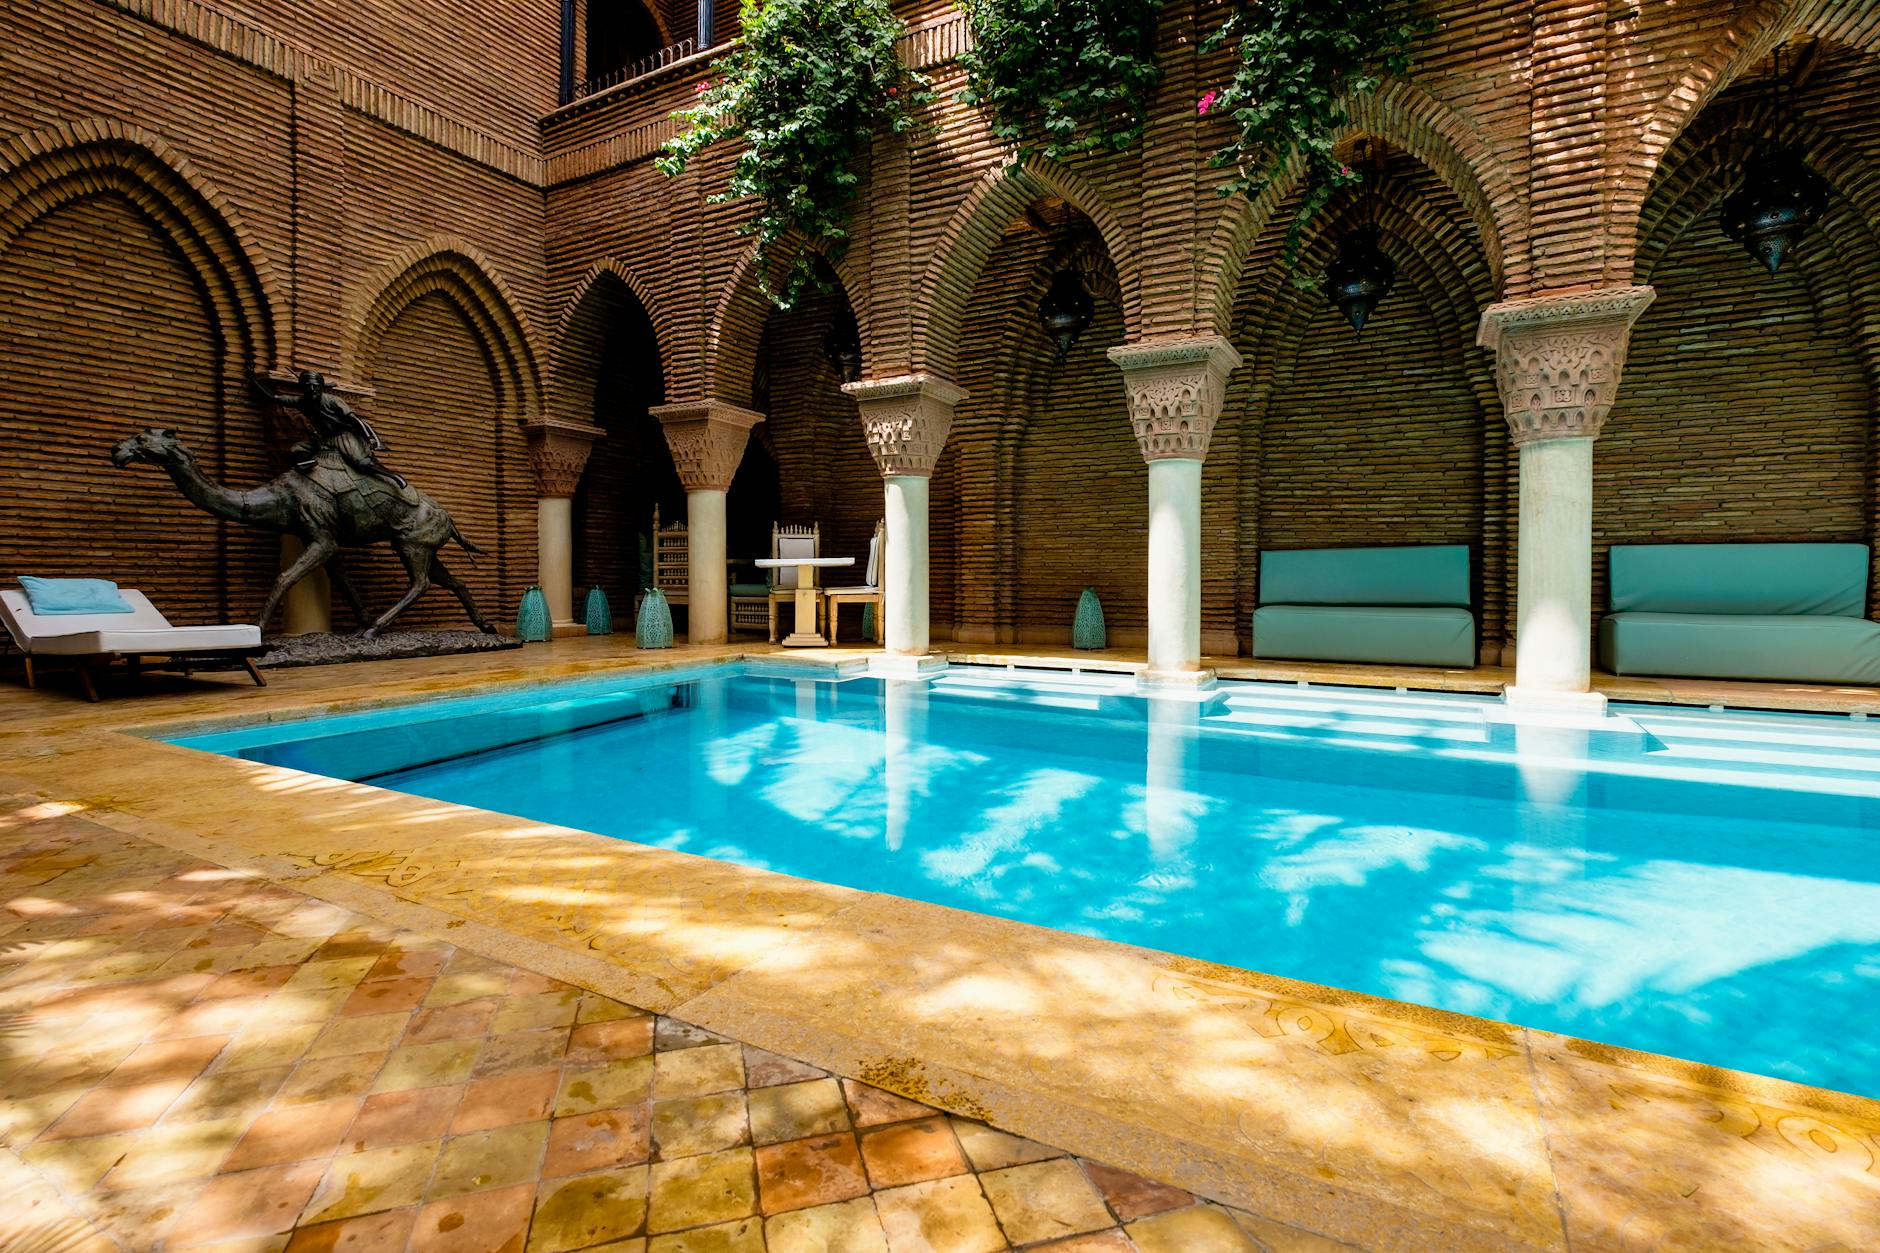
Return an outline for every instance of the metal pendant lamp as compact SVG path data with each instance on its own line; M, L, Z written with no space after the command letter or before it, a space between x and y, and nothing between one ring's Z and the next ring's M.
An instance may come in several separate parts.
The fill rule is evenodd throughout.
M845 384L858 381L861 376L863 361L858 325L852 310L842 305L837 311L830 329L823 340L823 355Z
M1721 226L1725 234L1742 246L1773 275L1827 208L1830 190L1827 181L1804 162L1799 144L1784 141L1788 105L1784 98L1781 53L1777 51L1775 76L1770 90L1775 114L1774 136L1766 141L1745 161L1741 183L1722 203Z
M1081 278L1075 270L1067 267L1056 272L1037 313L1044 331L1056 346L1056 361L1063 362L1076 341L1092 322L1094 313L1094 301L1084 287Z
M1336 256L1325 272L1324 285L1329 302L1342 314L1356 332L1361 332L1377 305L1391 291L1397 272L1396 264L1380 246L1380 229L1377 223L1376 183L1381 173L1382 162L1380 157L1373 161L1366 175L1366 205L1368 221L1347 231L1340 240ZM1370 155L1370 140L1363 142L1366 157Z

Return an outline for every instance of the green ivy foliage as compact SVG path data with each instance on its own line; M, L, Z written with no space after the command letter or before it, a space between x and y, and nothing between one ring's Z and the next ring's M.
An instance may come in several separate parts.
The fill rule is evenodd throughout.
M1202 44L1207 53L1237 41L1238 62L1229 83L1200 97L1196 106L1203 115L1227 113L1238 128L1236 137L1211 157L1212 165L1236 171L1219 192L1257 197L1299 155L1305 163L1305 196L1287 237L1288 257L1296 256L1302 229L1339 189L1362 181L1363 173L1337 159L1333 146L1349 119L1342 102L1353 95L1373 93L1384 74L1401 75L1409 69L1411 42L1432 25L1417 16L1408 0L1245 0L1240 10Z
M860 183L859 158L880 126L901 134L915 126L917 109L932 99L927 80L898 60L894 43L904 30L887 0L743 0L741 44L715 64L716 77L702 84L696 105L674 116L686 128L667 144L655 163L668 177L678 175L699 152L722 139L744 141L725 190L711 197L715 203L753 197L763 202L756 216L739 230L756 237L758 273L767 296L786 309L812 288L821 286L813 248L799 251L778 283L773 283L773 249L792 232L800 233L829 258L839 257L849 244L848 223Z
M974 44L961 58L969 79L962 100L990 111L995 136L1009 144L1037 144L1045 155L1057 159L1092 152L1124 151L1139 140L1162 71L1155 58L1156 27L1163 0L963 0Z

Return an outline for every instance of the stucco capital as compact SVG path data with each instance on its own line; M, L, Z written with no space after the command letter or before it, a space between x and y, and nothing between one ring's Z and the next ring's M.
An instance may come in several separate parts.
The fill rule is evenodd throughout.
M863 380L843 385L842 390L857 401L868 445L882 476L930 476L945 443L957 405L968 394L949 381L926 373L875 380Z
M523 428L539 496L545 497L565 497L574 495L594 441L604 434L603 428L589 424L556 420L541 420L524 424Z
M1477 344L1496 353L1496 381L1515 445L1554 439L1597 437L1614 400L1623 369L1631 327L1656 295L1650 286L1624 286L1586 292L1501 302L1482 310Z
M1224 402L1226 377L1241 363L1241 356L1228 340L1217 335L1148 341L1109 348L1107 356L1123 370L1132 421L1145 461L1168 459L1203 460Z
M686 491L727 491L744 454L750 428L764 420L764 415L715 399L655 406L648 411L662 424L678 475Z

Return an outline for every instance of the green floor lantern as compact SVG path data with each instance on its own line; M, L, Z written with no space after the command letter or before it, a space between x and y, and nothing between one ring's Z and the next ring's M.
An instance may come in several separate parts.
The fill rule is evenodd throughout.
M1085 587L1081 592L1076 608L1072 630L1072 646L1081 650L1098 650L1106 647L1107 639L1104 617L1098 596L1093 587Z
M516 636L526 642L546 642L551 636L551 620L546 598L539 586L531 586L523 595L518 611L516 622Z
M657 588L650 588L640 603L635 632L637 646L645 649L673 647L674 631L670 607L663 593Z
M610 603L604 589L597 585L590 588L584 602L584 618L588 635L611 635L614 631L614 626Z

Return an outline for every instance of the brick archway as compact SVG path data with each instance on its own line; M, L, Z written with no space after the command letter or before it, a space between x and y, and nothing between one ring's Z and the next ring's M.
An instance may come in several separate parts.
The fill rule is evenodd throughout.
M440 236L409 246L379 270L383 279L364 288L372 294L363 304L363 311L349 320L343 353L347 368L362 378L369 377L376 345L400 313L412 303L434 292L449 300L472 326L490 358L505 413L518 423L536 419L543 411L542 389L532 345L534 338L505 285L478 249L454 237Z
M1094 224L1116 269L1123 300L1126 334L1133 339L1140 329L1141 273L1131 234L1117 210L1093 185L1064 167L1039 155L1014 156L988 171L955 212L937 244L932 262L920 278L914 314L912 353L914 370L949 377L957 371L960 339L974 285L1005 227L1039 197L1056 196L1073 205Z
M559 420L574 423L592 422L592 403L601 352L608 333L608 311L622 293L637 304L651 325L662 377L671 380L675 364L672 345L676 336L674 320L657 296L657 290L621 259L611 257L588 268L557 321L550 348L549 378L545 400L549 414Z
M755 247L742 253L711 314L704 345L704 395L743 407L752 405L751 383L766 322L774 307L763 291ZM870 310L865 281L848 253L833 260L800 237L791 236L773 251L773 264L781 269L806 250L822 254L836 278L836 285L856 317L866 360L872 343Z
M105 117L65 123L14 137L0 145L0 255L35 221L74 201L113 192L124 197L171 241L200 280L227 340L227 369L233 374L278 365L274 310L283 306L277 271L242 223L231 201L170 144L149 131Z
M1529 281L1528 234L1524 190L1491 151L1471 123L1412 84L1397 79L1382 86L1375 94L1346 102L1350 120L1339 141L1362 135L1375 135L1391 147L1411 154L1436 173L1456 198L1473 227L1487 265L1494 295L1519 289ZM1253 200L1237 195L1217 218L1200 261L1205 287L1200 315L1217 334L1231 335L1234 307L1250 250L1299 188L1304 163L1296 160Z

